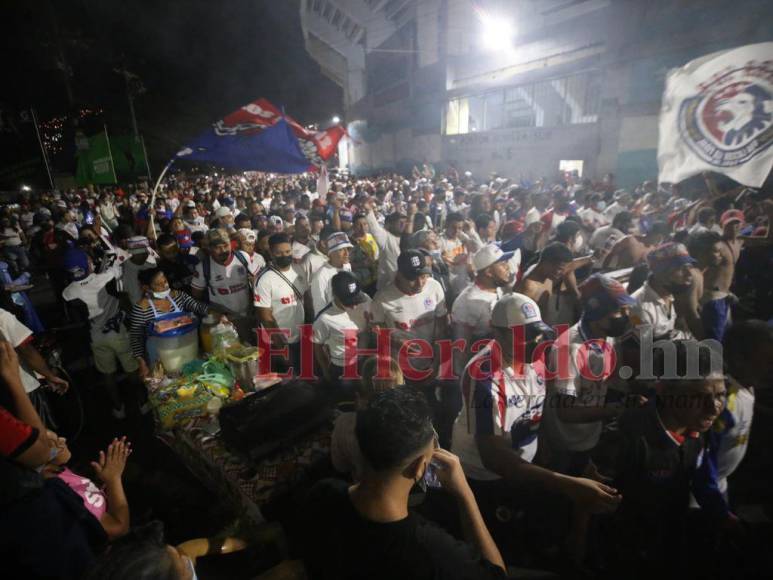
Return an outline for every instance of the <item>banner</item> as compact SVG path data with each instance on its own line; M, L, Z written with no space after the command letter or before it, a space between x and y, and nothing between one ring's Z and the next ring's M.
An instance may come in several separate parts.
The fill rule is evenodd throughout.
M88 138L79 137L78 142L77 164L75 180L77 185L84 186L91 184L115 184L117 180L111 152L110 144L106 132L103 132Z
M141 139L132 135L110 137L110 147L116 173L119 180L123 181L125 180L130 181L134 178L147 175L147 165L145 157L145 151Z
M293 119L285 115L266 99L258 99L223 118L177 154L177 158L211 162L226 168L283 173L299 173L316 169L335 153L339 141L346 133L340 125L324 131L315 132L307 130Z
M773 42L766 42L715 53L697 59L669 72L660 115L658 157L660 182L676 183L702 172L714 172L721 173L746 186L761 187L773 167Z

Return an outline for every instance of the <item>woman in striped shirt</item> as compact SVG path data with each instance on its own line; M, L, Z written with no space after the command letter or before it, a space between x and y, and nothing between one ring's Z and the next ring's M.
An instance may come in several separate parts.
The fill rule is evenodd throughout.
M133 307L130 317L130 342L133 355L139 363L139 372L141 379L147 377L150 371L145 357L148 324L161 315L173 312L187 312L202 316L216 312L215 308L199 301L184 292L170 289L166 276L160 268L155 267L141 271L138 276L143 296Z

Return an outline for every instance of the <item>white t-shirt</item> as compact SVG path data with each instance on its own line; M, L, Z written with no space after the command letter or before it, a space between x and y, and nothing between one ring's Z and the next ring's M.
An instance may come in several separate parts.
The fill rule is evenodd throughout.
M261 254L257 252L253 252L251 256L243 251L239 250L239 252L245 259L247 263L249 268L250 274L255 275L266 265L265 260Z
M383 323L386 327L402 330L413 338L423 339L431 343L437 338L443 338L435 336L435 320L447 314L444 293L440 284L434 278L429 278L421 292L414 295L405 294L394 284L378 291L374 298L372 310L374 323Z
M347 263L343 268L339 269L327 262L318 269L311 279L310 294L311 292L312 303L315 317L332 301L332 290L331 281L334 275L341 271L346 271L351 272L351 265Z
M606 380L594 380L590 377L600 377L605 375L605 363L613 360L611 356L604 354L615 349L611 338L583 346L589 340L581 328L582 321L568 329L568 352L562 354L560 346L567 339L560 338L556 340L556 345L550 354L551 368L559 373L568 375L557 378L551 383L550 392L551 398L563 395L576 398L574 405L584 407L602 407L605 402L607 390ZM574 451L588 451L597 445L602 429L602 420L583 423L570 423L562 421L557 415L557 403L549 405L546 415L546 426L550 439L558 449ZM568 354L568 361L560 359L564 354Z
M93 273L82 280L70 283L63 291L62 295L66 301L79 300L87 306L91 330L92 341L98 342L108 334L122 332L123 328L121 324L123 317L118 298L108 292L107 286L117 275L120 271L120 266L115 265L103 273Z
M649 325L652 329L653 339L669 336L674 332L676 317L675 309L672 301L663 298L646 282L631 295L638 303L631 308L631 321L634 327L642 325Z
M232 312L241 315L245 315L249 307L251 292L248 281L248 273L246 267L232 254L226 265L222 265L207 257L203 258L209 261L210 266L209 289L209 298L211 303L220 305ZM204 290L208 287L204 275L204 264L201 260L196 266L191 284L192 289Z
M501 477L483 467L475 436L494 435L504 438L510 445L514 453L526 461L531 462L537 452L538 432L542 417L546 393L544 364L540 361L533 364L524 364L519 372L511 367L504 368L499 375L474 380L468 371L474 363L485 376L490 373L490 363L482 362L490 359L491 352L487 347L473 357L463 373L461 383L464 405L454 426L452 451L459 456L466 475L471 478L482 480L497 479Z
M327 345L332 364L341 367L345 366L345 353L346 345L357 347L356 337L346 340L345 330L352 330L361 333L366 330L368 322L371 318L371 301L368 297L368 300L351 309L341 309L332 302L319 314L313 324L313 330L312 341L316 344Z
M489 292L479 287L474 281L461 292L453 303L451 315L452 323L464 325L471 327L473 340L490 336L492 332L491 325L491 313L496 302L503 296L502 288L497 288L495 292Z
M400 237L388 232L378 221L373 211L367 213L367 220L371 233L375 239L379 249L378 277L377 288L381 289L385 288L393 282L395 274L397 270L397 260L400 253Z
M264 270L257 278L254 291L254 306L261 308L270 308L279 329L289 329L288 343L294 344L299 341L300 336L298 327L304 323L305 314L302 296L309 288L304 273L300 266L292 264L288 270L282 271L282 275L297 289L300 298L293 289L281 276L271 269Z
M722 493L726 493L728 485L727 479L736 469L743 459L747 449L754 411L755 394L753 389L740 387L731 381L728 389L729 393L725 409L717 421L732 421L732 425L721 436L717 458L718 462L717 469L717 479L719 488Z
M32 335L32 331L16 319L12 313L0 308L0 333L15 349L21 345ZM26 393L29 393L37 389L40 385L39 381L20 364L20 377Z
M577 211L577 215L581 218L583 224L594 229L608 224L610 222L605 215L592 208L583 208Z

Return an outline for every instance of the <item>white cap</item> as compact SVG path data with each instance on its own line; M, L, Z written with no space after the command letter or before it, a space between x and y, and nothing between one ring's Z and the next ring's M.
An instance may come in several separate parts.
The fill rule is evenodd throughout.
M311 251L308 246L299 242L295 241L292 245L292 258L295 260L300 260L304 258L306 254L307 254Z
M542 321L540 310L536 302L527 296L517 293L510 293L501 298L495 305L492 311L491 320L492 326L503 328L510 328L523 325L532 325L531 328L540 332L550 333L552 335L554 331L546 324Z
M256 241L257 236L254 230L247 228L241 228L237 230L239 234L244 237L246 241L251 243Z
M476 272L480 271L496 263L496 262L508 260L513 256L514 252L503 252L497 244L489 243L474 254L472 259L473 267Z
M540 221L540 211L533 207L525 214L524 219L524 228L525 228L532 224Z
M226 216L233 215L232 214L231 210L227 207L225 206L221 206L216 210L215 214L214 214L216 218L221 218Z

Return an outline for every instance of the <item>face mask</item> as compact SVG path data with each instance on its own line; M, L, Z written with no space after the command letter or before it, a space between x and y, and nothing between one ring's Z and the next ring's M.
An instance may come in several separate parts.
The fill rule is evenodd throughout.
M342 266L342 270L344 271L351 272L352 268L350 263L347 263Z
M167 290L160 292L153 291L152 294L155 299L165 299L169 297L171 292L171 289L167 289Z
M431 250L429 253L434 261L440 260L442 258L442 254L440 250Z
M598 211L604 211L606 207L606 202L602 201L596 203L595 208Z
M281 256L279 257L273 257L274 263L280 268L286 268L292 264L292 256Z
M608 323L609 325L606 331L607 336L612 337L618 337L623 335L628 330L629 326L629 317L626 315L623 316L609 319Z

